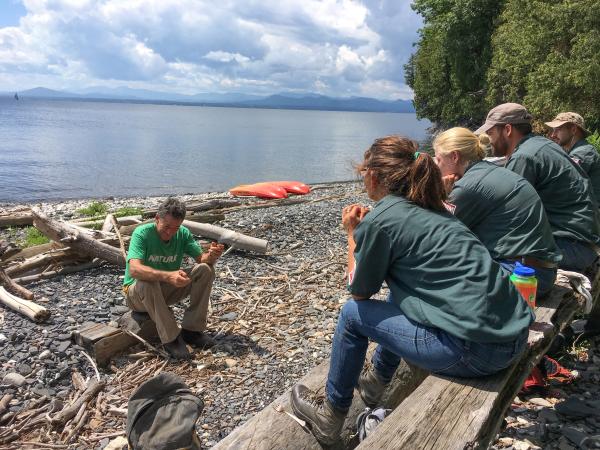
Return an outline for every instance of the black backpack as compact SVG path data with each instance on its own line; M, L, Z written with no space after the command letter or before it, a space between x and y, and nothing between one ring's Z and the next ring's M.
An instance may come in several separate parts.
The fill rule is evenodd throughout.
M195 424L204 406L203 401L193 393L179 376L168 372L163 372L140 385L129 398L127 420L127 437L130 448L134 450L200 450L200 442L195 430Z

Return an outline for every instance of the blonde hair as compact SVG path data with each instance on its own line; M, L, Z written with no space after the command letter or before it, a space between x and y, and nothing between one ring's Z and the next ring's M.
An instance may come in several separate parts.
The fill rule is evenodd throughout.
M454 127L443 132L436 137L433 142L433 146L436 152L445 155L455 151L460 155L461 159L468 161L478 161L483 159L486 155L486 150L489 143L489 137L482 133L479 137L469 130L461 127Z

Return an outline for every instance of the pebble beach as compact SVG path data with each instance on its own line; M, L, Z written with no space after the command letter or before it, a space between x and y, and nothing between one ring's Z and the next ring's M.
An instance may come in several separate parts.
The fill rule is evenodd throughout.
M183 377L193 391L203 398L205 407L196 427L204 448L209 448L284 392L312 368L328 358L338 311L347 298L345 279L346 239L340 223L342 207L352 203L370 204L359 182L320 184L299 204L228 212L216 225L269 241L269 250L265 256L234 250L223 256L216 266L217 277L212 291L208 330L218 343L213 349L195 352L192 362L168 361L141 343L114 359L107 368L100 368L99 375L108 383L74 440L56 448L103 449L124 432L127 398L139 383L161 371L171 371ZM19 413L31 409L31 405L45 396L49 401L67 403L73 398L79 380L96 377L95 369L79 346L72 341L72 333L89 322L113 324L127 310L121 290L123 271L110 265L60 276L27 285L51 312L50 319L39 325L0 305L0 395L13 394L7 412ZM574 441L582 432L586 436L600 435L600 413L582 418L567 417L554 411L554 405L571 396L590 402L600 398L600 338L589 338L570 346L559 359L564 366L577 371L578 379L570 384L550 387L541 394L516 397L505 418L505 423L493 447L523 450L541 448L557 449L590 448ZM34 442L57 445L65 443L65 436L45 428L36 428L12 442L0 445L0 449L38 448ZM32 204L56 219L67 220L78 217L77 210L89 204L90 199ZM125 206L155 208L165 197L103 198L110 211ZM187 202L227 197L222 193L179 196ZM11 239L17 235L1 229L0 238ZM183 309L181 304L174 307L175 314L181 316Z

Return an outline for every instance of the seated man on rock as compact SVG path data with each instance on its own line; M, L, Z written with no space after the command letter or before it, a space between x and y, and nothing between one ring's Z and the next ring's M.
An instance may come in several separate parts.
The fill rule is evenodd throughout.
M223 251L223 244L212 243L206 252L196 243L191 232L182 225L186 212L185 204L177 199L171 197L161 204L156 215L154 222L138 226L133 233L129 247L123 288L128 306L134 311L147 313L155 323L161 342L170 355L179 359L189 359L191 356L187 348L186 343L202 348L208 348L214 345L214 340L205 333L209 298L215 276L213 266ZM180 329L169 306L190 295L190 305L185 311ZM189 273L180 269L184 254L191 256L197 263Z

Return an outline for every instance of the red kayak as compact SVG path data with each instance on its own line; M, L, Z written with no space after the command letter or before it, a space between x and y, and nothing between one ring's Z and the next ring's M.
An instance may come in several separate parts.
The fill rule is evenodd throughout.
M287 192L292 194L301 195L308 194L310 191L310 187L302 182L296 181L274 181L268 183L284 188Z
M268 183L255 183L257 184L244 185L240 185L230 189L229 192L235 196L253 196L266 199L279 199L287 197L287 192L283 187Z

